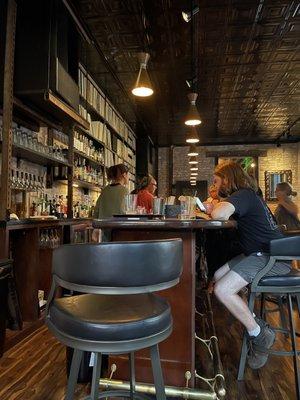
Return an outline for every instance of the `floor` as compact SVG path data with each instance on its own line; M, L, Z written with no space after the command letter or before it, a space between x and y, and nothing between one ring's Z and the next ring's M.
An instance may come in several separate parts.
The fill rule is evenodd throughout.
M65 361L65 350L43 326L36 331L27 338L6 352L0 361L0 400L63 400L66 386ZM215 323L220 344L220 349L227 385L227 400L295 400L292 359L271 357L266 367L257 372L247 369L246 380L240 383L236 383L236 377L240 346L241 328L222 308L214 302ZM88 392L88 385L78 385L75 400L84 398ZM282 346L288 342L279 334L276 342Z
M286 357L270 356L268 362L265 367L256 371L246 368L245 380L241 382L236 381L240 350L242 330L240 324L233 319L220 305L216 305L217 301L214 301L214 309L215 323L219 340L221 357L225 374L227 386L228 400L296 400L294 374L292 357ZM289 350L290 341L286 339L283 334L277 333L274 348ZM270 324L274 326L278 326L278 317L277 313L270 313L267 319ZM297 322L298 328L300 328L300 322L298 317ZM273 304L269 302L269 307L275 308ZM296 318L297 313L295 310L294 314Z

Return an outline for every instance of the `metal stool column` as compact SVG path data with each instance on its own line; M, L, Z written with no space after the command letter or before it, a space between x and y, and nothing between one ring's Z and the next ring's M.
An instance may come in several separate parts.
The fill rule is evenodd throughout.
M151 361L154 380L155 387L156 391L156 398L160 400L166 400L165 390L163 377L162 372L160 359L158 345L155 345L150 348L151 356Z
M294 353L293 357L294 369L295 378L296 386L297 399L300 399L300 389L299 385L300 381L300 375L298 358L297 347L296 334L294 321L293 316L293 310L292 303L291 294L288 294L287 298L288 300L289 324L290 322L290 333L291 337L292 347Z

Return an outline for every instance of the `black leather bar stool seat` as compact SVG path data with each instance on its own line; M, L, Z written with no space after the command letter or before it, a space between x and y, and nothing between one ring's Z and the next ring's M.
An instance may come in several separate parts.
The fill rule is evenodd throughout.
M168 240L138 242L119 242L96 244L79 244L62 246L55 250L53 256L53 281L46 311L46 324L53 333L63 344L74 349L67 390L66 400L73 400L80 365L84 350L95 354L94 360L91 393L88 400L113 397L130 397L130 400L148 398L136 392L135 383L134 351L149 348L157 400L166 400L164 384L159 354L158 344L167 338L172 332L173 324L170 307L167 301L153 292L164 290L177 284L182 271L182 239L170 239ZM130 367L130 391L120 390L107 390L100 393L99 386L102 354L128 354ZM62 287L82 294L71 297L55 298L57 287Z
M292 269L290 273L288 275L268 276L263 277L259 282L260 287L261 286L271 286L280 287L299 286L300 288L300 270Z
M285 275L271 276L266 276L275 264L276 260L287 261L300 260L300 236L295 236L274 240L270 242L270 256L269 261L265 267L257 274L250 286L250 291L248 307L252 313L254 309L255 298L259 293L263 299L266 293L276 296L278 300L280 314L282 323L286 325L283 309L283 305L282 298L286 298L287 302L289 329L279 327L274 327L274 331L279 331L286 334L291 337L291 351L277 350L268 350L269 354L280 356L293 356L294 369L297 399L300 400L300 368L298 359L300 352L297 347L295 323L293 314L292 297L296 297L299 309L300 285L300 270L292 269L289 274ZM243 339L238 375L238 380L243 380L247 356L247 336L245 331ZM261 309L263 314L265 314L264 304ZM264 302L262 299L262 305Z
M49 317L58 330L68 335L75 336L88 340L111 341L124 341L138 339L157 334L166 330L172 325L172 319L170 307L166 300L150 293L144 294L122 296L114 295L98 295L88 294L59 299L54 300L53 304L49 312Z

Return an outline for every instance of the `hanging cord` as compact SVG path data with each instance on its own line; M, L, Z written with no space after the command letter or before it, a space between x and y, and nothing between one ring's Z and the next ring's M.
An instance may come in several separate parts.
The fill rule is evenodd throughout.
M192 78L191 87L193 93L194 91L194 77L195 79L194 74L194 25L193 6L193 0L191 0L191 80Z

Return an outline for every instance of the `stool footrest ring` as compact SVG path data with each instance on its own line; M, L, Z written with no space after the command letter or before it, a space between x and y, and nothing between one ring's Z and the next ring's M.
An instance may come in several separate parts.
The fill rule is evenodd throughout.
M114 397L130 398L131 396L130 391L124 390L110 390L108 391L104 391L99 394L98 399L107 398L109 399L111 397L116 398ZM134 393L134 400L152 400L147 396L142 394ZM91 400L91 397L89 396L84 399L86 400Z

